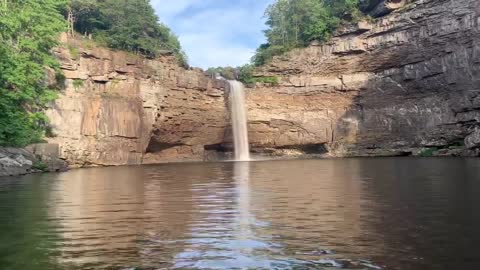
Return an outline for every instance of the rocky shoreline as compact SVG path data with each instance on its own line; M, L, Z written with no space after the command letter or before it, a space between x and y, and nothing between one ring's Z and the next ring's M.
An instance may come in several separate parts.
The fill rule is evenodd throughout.
M59 172L68 170L68 165L66 161L59 158L59 146L52 144L35 144L24 148L0 147L0 177L24 175L27 174L45 172Z

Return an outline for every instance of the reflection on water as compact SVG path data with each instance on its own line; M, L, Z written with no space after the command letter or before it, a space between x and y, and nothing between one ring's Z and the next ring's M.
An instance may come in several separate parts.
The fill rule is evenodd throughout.
M141 269L354 269L480 269L480 257L476 252L480 234L480 214L478 210L480 190L480 160L467 159L361 159L187 164L74 170L68 173L35 175L0 180L0 269L125 269L135 267Z

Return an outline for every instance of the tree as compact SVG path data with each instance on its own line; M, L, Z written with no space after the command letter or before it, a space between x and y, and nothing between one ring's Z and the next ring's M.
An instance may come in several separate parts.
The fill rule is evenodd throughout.
M268 42L260 46L252 60L255 65L262 65L272 58L294 48L307 46L311 42L315 40L324 41L330 38L333 32L342 20L354 20L359 17L358 4L358 0L277 0L267 8L265 15L267 19L266 23L269 28L265 32Z
M42 112L48 102L56 96L54 90L46 86L45 79L45 67L58 68L58 64L55 58L51 55L50 51L57 43L58 34L65 29L65 21L60 11L66 3L60 0L4 0L3 5L0 6L0 53L0 145L22 146L40 139L44 133L48 121Z
M94 39L100 43L111 48L124 50L150 57L154 57L166 51L172 51L177 57L182 65L187 65L187 60L185 55L181 48L180 43L177 38L166 25L160 23L151 5L149 0L71 0L66 12L66 17L73 30L88 35L92 34Z
M100 28L103 24L97 0L71 0L69 4L66 7L66 17L68 24L68 32L71 36L75 36L75 30L86 35L91 34L94 29Z

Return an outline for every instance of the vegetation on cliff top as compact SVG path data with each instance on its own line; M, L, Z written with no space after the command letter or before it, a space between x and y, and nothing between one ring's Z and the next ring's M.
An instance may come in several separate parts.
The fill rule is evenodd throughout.
M187 65L187 60L178 39L167 26L159 22L159 19L151 5L149 0L71 0L65 11L71 34L78 32L87 36L93 36L93 39L99 43L108 47L132 52L150 57L154 57L166 51L172 51L178 58L180 63L185 66Z
M56 97L54 89L45 85L45 68L58 69L58 64L49 51L56 45L57 35L66 28L65 21L60 11L64 7L65 1L55 0L4 0L0 5L0 146L22 146L40 140L46 128L47 119L42 112L48 102Z
M251 64L247 64L239 67L222 67L210 68L205 72L209 75L213 77L214 76L219 75L228 80L237 80L245 84L249 85L257 83L262 83L274 85L278 84L279 82L277 77L270 76L268 77L254 77L253 74L255 67Z
M58 79L62 77L57 59L50 52L57 44L58 35L68 29L71 33L78 32L92 34L95 40L112 48L125 50L151 57L155 57L166 50L174 52L179 58L181 63L186 65L186 60L177 39L165 25L159 23L149 0L1 0L0 5L0 146L21 146L40 141L48 130L48 120L43 112L47 104L56 98L56 88L46 74L56 72Z
M265 15L267 19L266 23L268 28L265 32L267 39L267 43L261 45L257 50L255 55L252 60L253 64L257 66L263 65L275 56L282 54L294 48L304 47L308 45L313 41L325 41L329 39L336 28L340 25L342 21L354 21L359 19L363 16L359 9L359 0L277 0L267 8Z
M283 54L295 48L299 48L307 46L313 41L327 41L338 26L345 22L357 21L365 17L359 9L359 0L277 0L267 8L265 13L268 29L264 31L268 42L261 45L257 50L250 63L240 67L220 67L207 69L207 73L212 74L219 74L228 79L236 79L246 84L250 84L258 82L262 83L277 84L279 80L275 77L254 77L254 67L264 65L275 56Z

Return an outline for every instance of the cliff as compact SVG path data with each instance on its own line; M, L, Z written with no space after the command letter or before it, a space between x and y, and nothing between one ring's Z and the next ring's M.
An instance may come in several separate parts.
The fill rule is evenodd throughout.
M338 30L334 38L325 44L313 43L308 48L296 50L276 58L256 71L256 76L275 76L279 78L279 85L258 85L247 90L247 100L250 143L254 152L271 155L290 156L314 155L337 156L451 155L478 156L480 152L480 4L477 0L421 0L411 2L393 1L376 1L365 8L379 17L374 21L345 26ZM231 150L231 135L225 83L208 77L200 70L182 68L168 52L156 60L96 47L87 41L63 39L64 45L54 52L61 61L66 80L59 98L47 113L52 123L52 136L48 142L60 145L60 156L74 167L154 163L176 161L196 161L214 159Z
M62 40L63 45L54 52L60 60L65 77L64 87L58 99L47 113L52 125L52 136L48 139L50 143L59 144L61 149L61 157L67 160L71 167L136 164L186 160L202 160L205 155L205 145L213 145L222 143L227 119L224 101L224 82L209 79L201 70L188 70L179 66L174 56L167 52L157 59L149 59L124 52L110 50L98 47L87 40L68 39L64 36Z
M362 22L339 29L333 39L326 44L315 43L305 49L299 49L279 57L257 71L257 76L276 76L281 80L278 86L258 86L249 93L250 122L252 143L257 150L290 148L295 149L322 149L334 156L444 155L478 156L480 144L480 2L476 0L424 0L411 2L390 15L379 18L374 22Z

